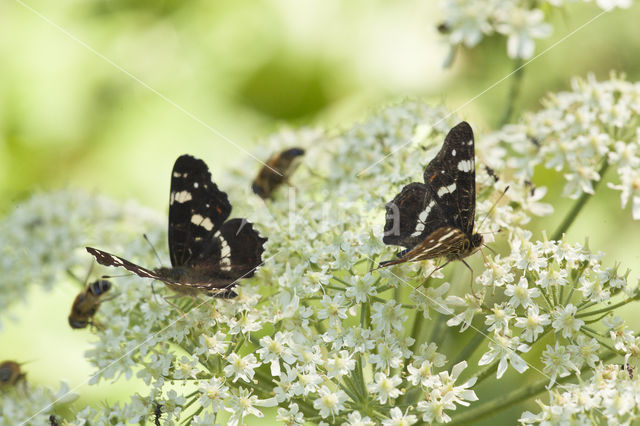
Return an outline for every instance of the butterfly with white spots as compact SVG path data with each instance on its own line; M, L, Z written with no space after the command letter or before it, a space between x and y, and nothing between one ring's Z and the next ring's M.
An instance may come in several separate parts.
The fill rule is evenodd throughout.
M196 295L202 293L213 297L230 298L237 296L233 289L239 279L251 277L262 262L263 246L267 239L260 236L251 223L244 219L235 218L227 221L232 208L226 193L220 190L212 180L208 167L203 161L188 155L182 155L175 162L172 173L170 199L168 236L171 266L152 269L147 269L114 255L88 246L87 251L95 257L98 263L106 266L123 267L141 277L157 279L163 282L170 288L179 293Z
M462 259L472 254L482 246L483 236L474 232L475 198L475 160L473 131L468 123L462 122L450 130L439 153L427 166L424 173L424 183L413 182L405 186L400 193L386 205L386 220L383 240L384 244L401 246L406 249L397 254L398 259L381 262L379 266L383 267L408 262L444 257L447 261L460 260L466 264Z

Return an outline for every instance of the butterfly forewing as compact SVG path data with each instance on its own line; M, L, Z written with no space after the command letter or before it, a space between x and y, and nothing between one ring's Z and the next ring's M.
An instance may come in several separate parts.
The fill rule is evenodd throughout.
M440 151L425 169L424 176L425 185L430 188L430 192L435 195L437 203L445 213L445 218L448 224L460 229L467 234L471 234L473 230L475 207L475 160L473 131L467 122L461 122L450 130Z
M227 194L222 191L212 182L211 175L206 164L201 160L188 155L182 155L176 161L172 170L169 215L169 247L171 262L174 267L192 263L198 257L209 257L207 252L211 250L212 237L228 217L231 211L231 205L228 200Z
M123 267L141 277L146 278L151 278L161 280L166 282L168 280L164 277L151 270L147 269L122 258L92 247L86 247L87 252L93 255L98 263L104 266Z

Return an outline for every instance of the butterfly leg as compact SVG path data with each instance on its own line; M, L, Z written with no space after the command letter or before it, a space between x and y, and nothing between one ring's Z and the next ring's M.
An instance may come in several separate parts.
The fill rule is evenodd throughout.
M449 261L448 261L443 264L444 265L437 266L429 273L424 282L426 283L427 280L437 271L443 268L449 264L451 262Z
M468 265L464 259L459 259L469 270L471 275L470 278L470 287L472 295L478 300L480 300L480 296L479 298L474 291L473 286L473 276L474 276L472 268Z
M175 294L174 295L168 296L162 296L162 297L169 305L173 307L185 318L186 318L186 313L176 304L170 301L169 299L175 299L182 296L183 295Z

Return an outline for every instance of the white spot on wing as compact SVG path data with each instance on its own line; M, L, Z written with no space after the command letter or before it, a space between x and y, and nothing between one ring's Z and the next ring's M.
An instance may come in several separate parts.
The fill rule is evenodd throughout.
M178 172L173 172L173 177L176 177L177 178L182 176L182 174Z
M441 197L446 194L450 194L454 192L456 188L456 186L455 182L450 185L445 187L441 187L438 191L437 193L438 197Z
M194 182L193 185L194 188L198 188L199 187L199 183L198 182Z
M451 153L451 155L455 157L456 155L456 151L454 148Z
M467 145L469 145L469 146L473 144L473 140L469 140L471 141L468 141Z
M438 242L442 242L446 240L453 235L454 235L455 231L456 230L453 230L439 238Z
M205 218L200 215L196 214L191 217L191 223L195 224L196 225L204 227L207 231L211 231L212 230L214 225L213 224L209 218Z
M463 160L458 163L458 170L459 170L463 172L470 172L472 169L472 161L470 160Z
M424 231L425 225L426 220L431 210L436 203L433 199L419 215L417 223L413 233L412 232L411 237L415 237L420 235Z
M192 200L192 194L187 191L181 191L179 192L175 192L171 193L170 200L170 204L173 204L174 202L183 203Z

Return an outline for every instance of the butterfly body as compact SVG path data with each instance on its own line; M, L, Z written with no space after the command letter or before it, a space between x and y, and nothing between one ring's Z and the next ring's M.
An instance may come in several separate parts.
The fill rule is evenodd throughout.
M483 237L474 231L475 199L475 175L474 142L472 129L465 121L452 128L446 137L443 146L437 155L427 166L424 173L424 183L413 182L405 186L399 194L386 205L386 216L384 244L406 247L404 251L398 252L397 259L379 263L383 267L407 262L439 258L444 258L448 261L460 260L472 254L482 246Z
M162 281L171 289L181 294L194 295L204 293L212 297L229 298L237 296L233 289L239 279L251 277L262 261L263 247L267 239L260 236L251 223L244 219L236 218L227 220L232 208L227 196L211 179L211 174L203 161L188 155L182 155L176 161L172 172L168 231L171 266L152 269L145 268L120 257L88 246L87 251L95 257L98 263L106 266L123 267L141 277L150 278Z

